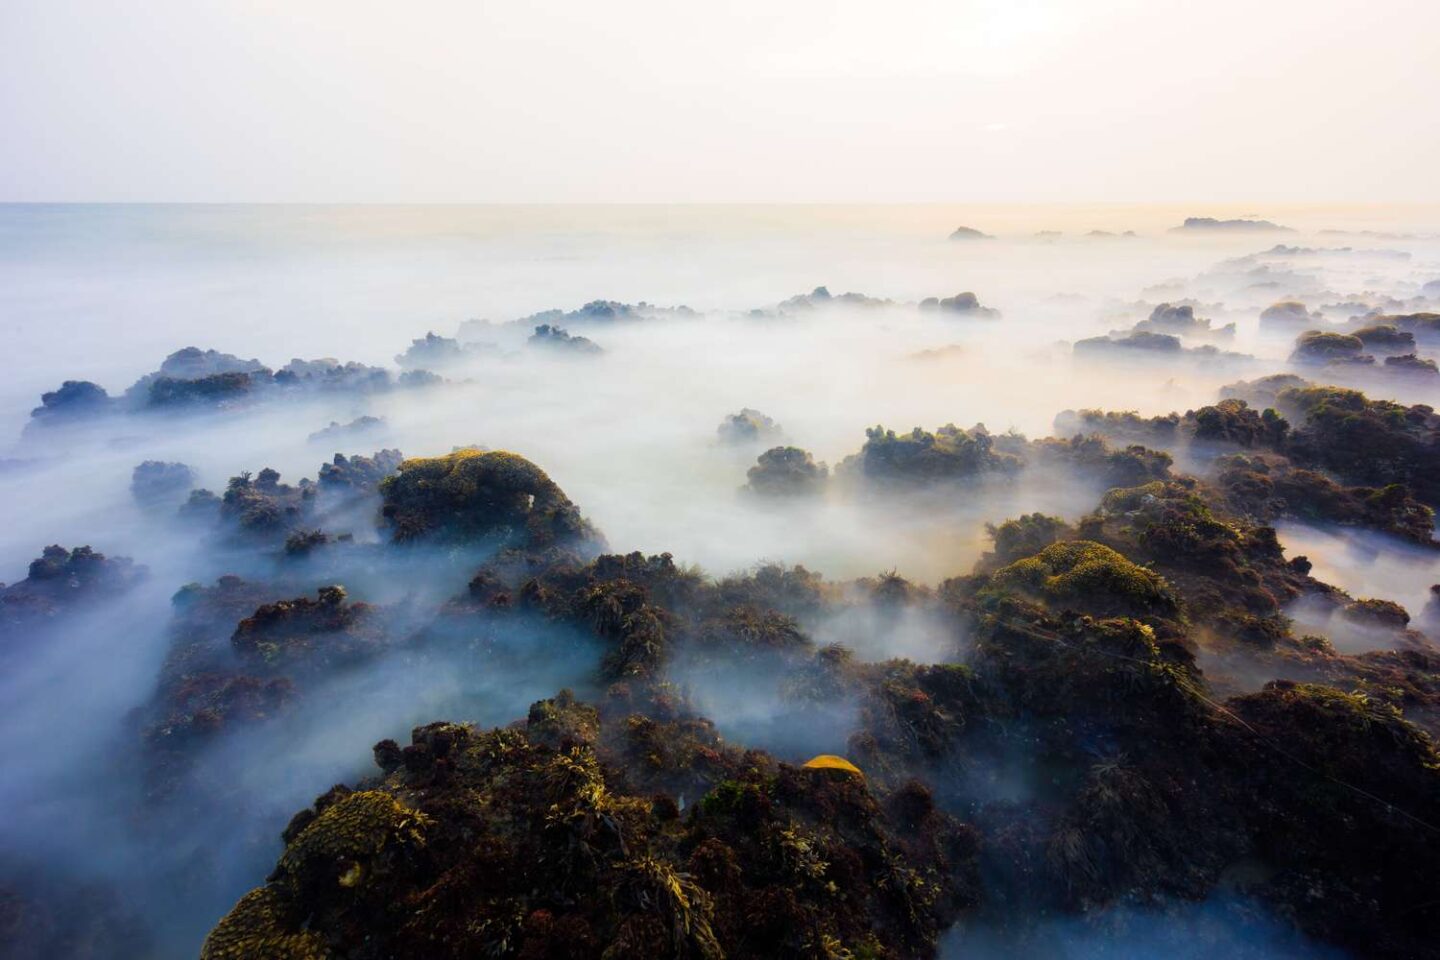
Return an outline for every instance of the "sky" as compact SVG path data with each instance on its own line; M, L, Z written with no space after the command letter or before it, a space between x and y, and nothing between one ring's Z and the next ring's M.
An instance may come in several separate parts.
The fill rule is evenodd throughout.
M1134 201L1438 202L1440 2L1416 0L733 0L705 5L667 0L492 2L485 0L0 0L0 201L429 202L977 202Z

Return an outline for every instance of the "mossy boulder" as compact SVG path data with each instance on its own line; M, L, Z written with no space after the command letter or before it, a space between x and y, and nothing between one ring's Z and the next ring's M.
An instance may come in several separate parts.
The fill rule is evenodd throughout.
M528 549L595 544L601 537L553 480L536 465L514 453L465 449L440 457L406 460L379 486L383 499L382 515L395 543L491 543Z
M487 732L451 723L416 728L407 748L385 740L375 750L385 774L354 791L334 787L285 830L286 847L266 886L245 896L207 939L202 960L261 957L291 960L370 956L414 960L452 960L482 956L647 958L672 957L702 960L749 956L921 958L934 955L937 938L975 898L974 834L927 800L923 787L889 793L857 776L824 776L729 747L698 717L668 721L584 706L564 695L532 707L529 722ZM683 813L675 797L688 794L693 801Z
M1295 363L1316 364L1353 360L1364 354L1366 343L1358 337L1340 333L1312 330L1301 335L1297 339L1290 359Z
M1071 540L1052 544L1033 556L1013 563L995 572L987 589L994 594L1012 591L1041 599L1051 606L1071 608L1098 615L1176 615L1179 607L1179 600L1162 576L1132 562L1111 548L1091 541Z
M800 448L791 446L780 446L768 450L757 458L757 463L747 471L746 491L768 498L787 498L812 496L823 492L829 476L828 466L816 461L811 453Z

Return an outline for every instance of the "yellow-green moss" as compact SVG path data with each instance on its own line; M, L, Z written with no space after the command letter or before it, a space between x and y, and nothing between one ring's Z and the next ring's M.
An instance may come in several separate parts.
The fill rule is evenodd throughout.
M398 473L382 482L379 489L384 499L383 516L390 525L394 540L402 542L430 539L453 541L494 538L526 546L549 546L559 542L597 538L593 530L581 516L577 508L543 470L521 456L509 452L462 449L440 457L410 459L399 464Z
M274 887L262 887L247 893L208 935L200 951L200 960L327 960L332 956L319 934L302 928L286 916L283 896Z
M287 848L279 861L279 874L297 887L307 881L330 879L341 886L352 887L364 882L367 865L389 850L423 845L427 818L421 813L406 806L385 791L373 790L349 794L327 808L305 827ZM355 871L357 865L361 868L358 876Z
M1034 556L1016 562L995 572L988 591L1017 590L1051 602L1073 604L1085 609L1099 611L1118 609L1164 613L1176 610L1177 601L1167 582L1153 571L1135 564L1111 548L1092 541L1063 541L1049 546Z

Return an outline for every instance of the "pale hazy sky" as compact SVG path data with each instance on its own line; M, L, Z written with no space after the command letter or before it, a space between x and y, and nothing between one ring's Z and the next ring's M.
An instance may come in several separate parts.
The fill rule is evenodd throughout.
M427 201L1440 201L1440 0L729 0L708 4L655 0L505 0L0 0L0 200Z

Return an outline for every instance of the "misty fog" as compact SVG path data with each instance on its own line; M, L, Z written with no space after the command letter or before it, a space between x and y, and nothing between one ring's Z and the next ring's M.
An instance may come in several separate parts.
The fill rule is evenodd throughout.
M378 525L379 497L318 495L325 533L354 537L338 558L288 559L279 544L236 540L181 513L191 486L223 494L231 477L272 468L294 485L339 454L432 457L468 446L516 452L541 467L604 536L610 553L666 554L716 580L767 564L800 565L838 585L894 573L921 591L969 573L994 544L986 526L1038 511L1077 524L1113 484L1057 463L963 486L880 496L846 463L877 425L899 433L983 424L991 436L1056 437L1056 415L1080 409L1180 414L1216 401L1225 385L1281 372L1362 389L1371 397L1438 405L1440 381L1356 366L1328 376L1289 359L1303 329L1345 330L1353 317L1440 309L1440 226L1387 210L1300 208L1255 211L1149 207L637 208L18 207L0 206L0 316L9 363L0 390L0 580L15 584L47 545L86 546L147 568L138 586L72 615L41 623L0 655L0 874L46 865L54 881L103 885L145 926L156 957L188 957L239 894L264 882L289 817L332 785L372 774L371 745L437 719L503 727L561 687L595 695L602 649L559 624L485 634L436 622L435 610L464 591L487 554L458 546L392 551ZM384 616L382 648L355 667L301 681L303 697L284 715L218 735L184 765L180 791L153 797L141 740L177 632L176 591L239 575L267 602L305 597L334 582ZM125 408L48 425L30 411L66 380L93 380L115 399L174 352L194 345L280 369L296 357L431 371L434 382L382 390L308 390L175 413ZM670 679L725 737L793 761L844 750L860 705L798 703L766 659L719 663L697 655L674 662ZM1359 597L1396 601L1423 632L1440 554L1372 531L1288 520L1277 527L1288 556L1307 555L1315 578ZM1217 952L1237 928L1252 956L1335 956L1286 934L1273 919L1223 898L1167 914L1164 937L1140 907L1101 929L1064 921L1065 957L1149 956L1171 948L1175 928L1201 930ZM963 662L966 633L924 605L892 610L856 585L829 611L795 618L816 645L842 644L862 661ZM1078 340L1125 336L1163 303L1186 304L1210 324L1172 352L1074 349ZM829 470L813 496L767 496L746 485L758 456L774 446L800 447ZM131 494L132 473L142 461L184 462L194 483L144 503ZM1296 232L1175 234L1184 216L1208 214L1275 218ZM1017 757L1014 767L956 793L1011 798L1050 788ZM1289 615L1342 650L1386 649L1320 613ZM1014 956L982 923L949 936L957 957ZM237 617L184 626L203 655L228 646ZM748 407L774 420L774 431L751 439L722 436L721 423ZM1314 315L1307 327L1262 325L1262 310L1297 299ZM546 323L598 344L598 352L530 339ZM595 300L647 306L622 317L572 313ZM438 357L407 349L430 333L456 341ZM976 310L923 304L972 291ZM1177 444L1175 471L1199 469L1199 461ZM962 223L992 237L949 240Z

